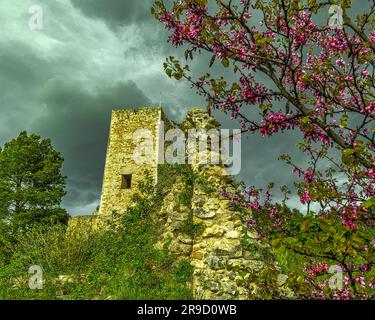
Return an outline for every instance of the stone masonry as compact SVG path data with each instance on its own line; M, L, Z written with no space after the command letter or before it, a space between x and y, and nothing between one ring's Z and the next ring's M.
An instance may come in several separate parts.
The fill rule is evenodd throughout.
M252 283L250 275L260 271L264 267L265 255L267 251L254 233L246 229L244 221L251 216L251 212L241 212L234 208L230 201L220 195L220 190L234 191L236 184L232 177L225 175L222 167L218 165L202 165L198 162L190 167L195 178L192 185L188 185L178 176L164 196L162 205L155 218L160 220L164 226L160 232L160 239L156 246L166 247L178 258L189 259L194 270L191 285L195 299L247 299L256 297L256 285ZM165 179L159 172L169 176L168 170L161 170L162 164L158 164L158 144L161 136L160 123L163 119L171 128L174 124L168 121L160 108L142 108L137 111L131 110L113 110L104 177L101 203L98 217L108 217L115 211L122 213L131 203L131 196L137 189L137 183L145 178L145 174L149 171L156 184L159 179ZM154 152L151 163L139 165L134 162L133 155L134 148L133 133L140 128L152 130L153 136ZM220 127L217 121L204 110L196 108L190 110L184 122L177 126L185 132L190 128L201 128L207 130ZM182 226L190 221L199 228L199 232L188 234ZM180 200L182 189L191 188L190 200L182 205ZM123 176L131 174L131 188L123 189ZM78 226L80 218L74 218L70 224ZM249 250L249 245L245 246L245 242L256 250Z

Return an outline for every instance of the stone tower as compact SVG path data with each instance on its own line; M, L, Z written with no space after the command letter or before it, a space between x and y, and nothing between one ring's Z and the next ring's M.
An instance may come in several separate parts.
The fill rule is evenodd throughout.
M157 176L157 162L158 153L154 152L149 162L140 165L135 162L134 157L134 150L136 146L134 142L133 134L139 129L149 130L152 134L152 146L154 150L158 150L158 138L160 134L159 130L161 121L164 117L161 108L143 108L136 110L129 109L121 110L113 110L112 114L105 166L99 215L108 215L115 211L121 213L125 211L130 202L131 197L137 189L136 187L139 181L145 179L146 172L153 178L156 184Z

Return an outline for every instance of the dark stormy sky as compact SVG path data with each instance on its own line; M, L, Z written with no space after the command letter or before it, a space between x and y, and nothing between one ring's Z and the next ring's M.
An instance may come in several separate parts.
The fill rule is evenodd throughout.
M182 56L181 50L177 50L167 43L167 33L150 14L152 0L1 0L0 5L0 145L16 136L22 129L51 138L54 145L65 157L63 172L67 177L67 194L62 203L71 215L90 214L99 203L111 109L158 105L161 97L163 106L169 118L180 122L190 106L205 106L205 101L185 82L177 82L170 79L164 74L162 65L168 55ZM303 156L293 151L297 138L294 133L267 138L251 135L243 138L242 169L239 178L251 184L263 186L272 181L282 184L292 184L293 177L288 167L277 160L279 154L288 152L296 155L299 161L304 161ZM43 30L30 30L28 23L30 17L29 8L36 3L43 8ZM200 70L207 62L204 57L194 61L194 70ZM224 116L217 115L225 127L230 126ZM298 203L294 199L290 205Z

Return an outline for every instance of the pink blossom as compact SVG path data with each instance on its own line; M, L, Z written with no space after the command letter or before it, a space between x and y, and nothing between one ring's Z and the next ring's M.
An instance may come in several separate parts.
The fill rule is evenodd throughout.
M375 30L373 30L370 32L369 39L371 42L375 43Z
M278 211L277 209L273 207L273 208L270 209L269 212L270 210L269 216L270 214L270 218L274 218L278 215Z
M369 74L370 73L366 70L363 70L361 74L363 77L367 77Z
M309 169L305 171L304 174L304 180L309 183L311 183L313 179L313 170Z
M345 67L345 61L341 58L337 60L336 59L336 63L338 67L343 68Z
M304 204L311 202L312 199L307 189L305 189L303 194L300 198L301 203Z
M365 285L365 280L363 276L359 276L361 277L357 277L356 276L355 281L359 283L361 287L365 287L366 283Z

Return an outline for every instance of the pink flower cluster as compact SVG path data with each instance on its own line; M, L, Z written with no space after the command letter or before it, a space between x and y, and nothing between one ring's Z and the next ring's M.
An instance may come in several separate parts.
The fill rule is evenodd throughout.
M187 19L183 23L176 21L178 20L175 16L174 12L172 11L160 15L159 20L164 24L165 28L171 30L172 32L170 39L175 47L181 46L187 41L191 41L197 39L200 35L203 29L203 24L204 20L202 16L206 13L207 9L203 7L198 4L193 2L189 4L186 14Z
M242 76L240 80L241 93L248 104L258 104L262 103L266 100L270 101L271 100L267 97L268 89L264 86L257 85L254 81L254 79L251 75L246 77Z
M288 120L288 116L290 116L290 114L284 114L283 115L281 111L276 112L278 113L269 113L267 117L261 121L261 126L259 130L259 131L263 136L266 135L270 136L279 131L280 130L282 131L293 128L296 124L297 123L293 120Z
M313 170L309 169L305 171L304 174L304 181L308 183L311 183L313 180Z
M349 300L350 298L350 293L348 289L343 289L345 290L337 290L333 295L333 299L336 300Z
M342 212L340 216L341 217L342 225L347 227L352 230L356 230L356 222L359 218L358 213L358 205L354 202L350 204L348 204L342 208Z
M329 267L327 263L325 262L318 262L314 259L311 259L308 264L305 265L304 270L306 272L311 276L314 277L325 274L328 272Z
M330 145L331 143L329 136L325 133L323 129L322 129L316 125L313 125L311 129L305 129L301 127L301 130L304 134L304 138L306 141L313 142L320 142L326 145Z
M269 209L269 214L270 218L275 218L278 214L278 210L275 208L273 207Z
M312 21L311 17L311 13L307 11L302 11L292 18L291 21L292 27L289 32L289 36L291 37L293 44L298 45L308 45L310 39L314 38L314 34L316 31L317 27Z
M370 32L369 39L372 43L375 43L375 30L373 30Z
M312 201L312 199L310 195L308 190L306 188L303 193L300 197L300 200L302 204L304 204L308 203Z

